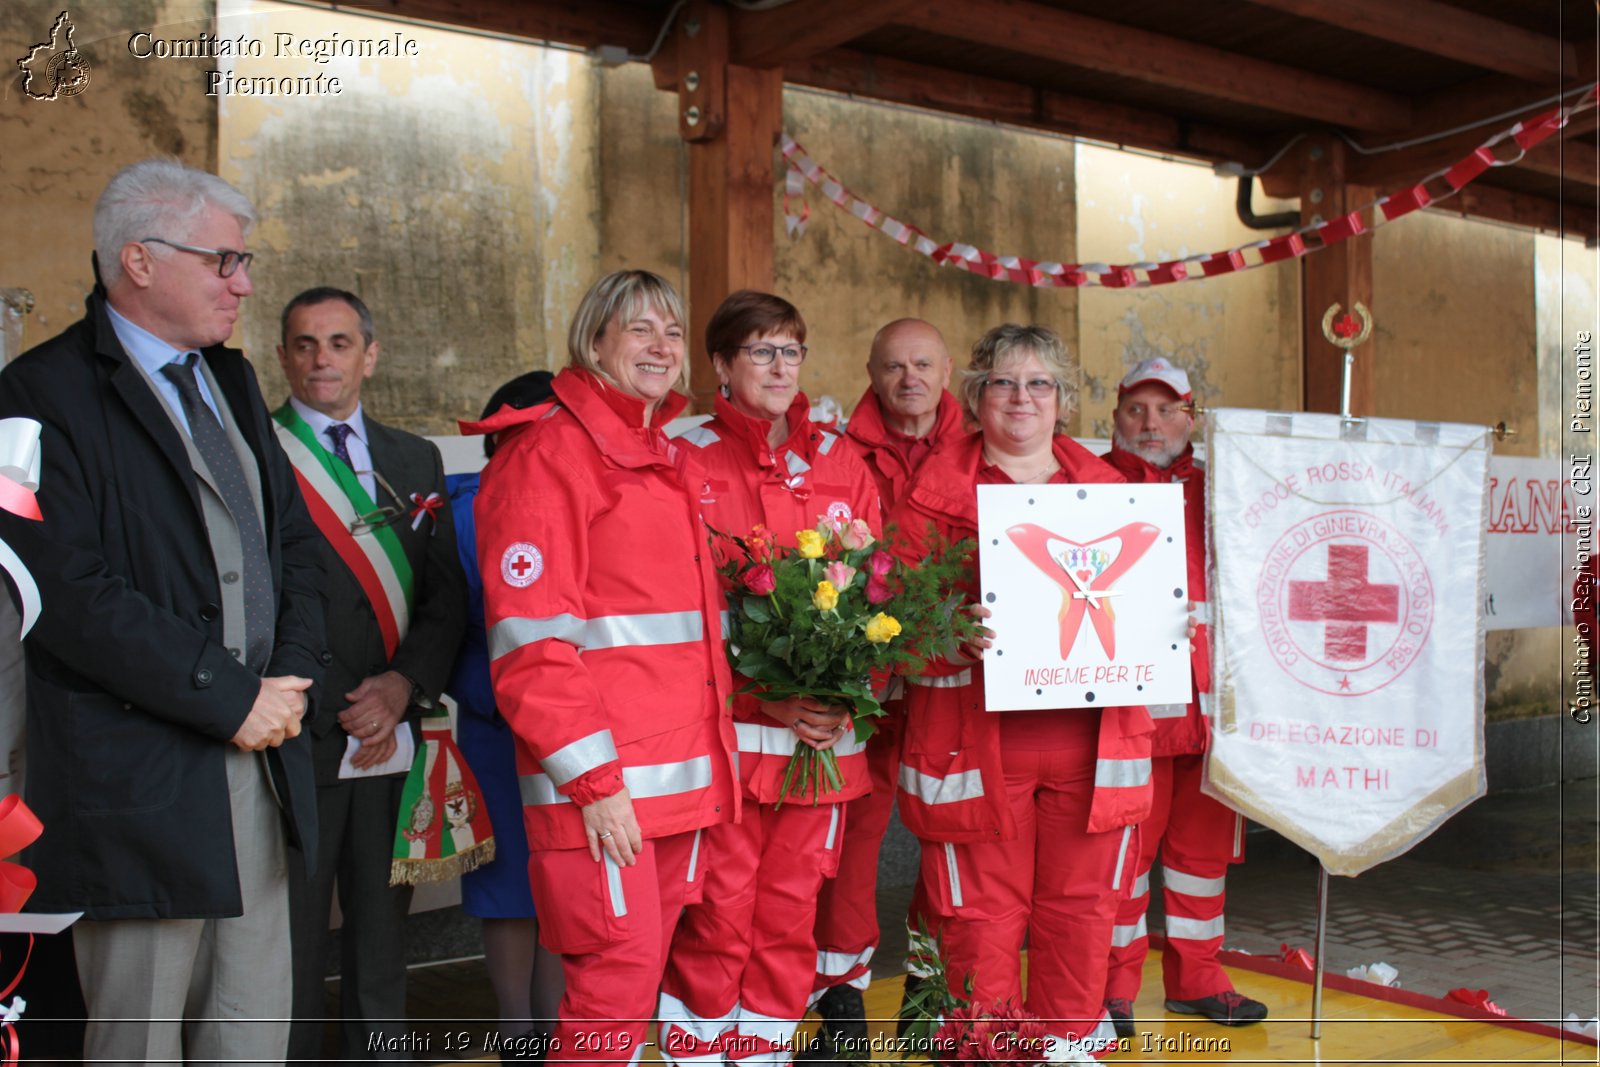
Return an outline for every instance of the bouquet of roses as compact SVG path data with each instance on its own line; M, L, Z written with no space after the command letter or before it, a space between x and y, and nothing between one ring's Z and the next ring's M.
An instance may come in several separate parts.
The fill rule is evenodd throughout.
M721 573L729 580L731 617L728 648L731 663L751 682L741 691L771 702L800 696L851 707L856 740L866 742L884 711L873 694L873 676L891 672L916 673L926 656L951 647L968 636L972 625L967 615L954 610L964 597L958 588L974 546L967 540L953 546L940 543L916 569L900 566L861 519L839 522L823 519L815 529L797 531L797 548L779 550L772 532L759 525L745 538L713 531L723 541ZM813 804L844 786L834 754L799 744L788 767L780 797L809 795Z
M908 965L919 980L914 992L909 992L900 1013L904 1030L903 1058L929 1056L933 1062L982 1067L1042 1063L1049 1059L1050 1039L1044 1023L1036 1016L1009 1003L985 1008L972 1004L973 977L967 976L964 996L956 995L949 987L940 944L921 924L915 931L909 928Z

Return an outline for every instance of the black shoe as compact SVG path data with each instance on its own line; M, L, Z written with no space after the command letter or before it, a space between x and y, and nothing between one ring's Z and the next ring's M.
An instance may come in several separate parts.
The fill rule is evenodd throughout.
M1168 999L1165 1003L1166 1010L1181 1014L1205 1016L1212 1021L1226 1026L1241 1026L1259 1022L1268 1017L1268 1009L1264 1004L1232 990L1227 990L1218 994L1187 1001Z
M906 973L903 993L896 1031L897 1039L902 1040L906 1038L908 1030L914 1021L906 1016L906 1009L911 999L922 984L923 979L916 974Z
M852 986L842 985L829 988L812 1008L822 1017L816 1036L805 1048L797 1051L793 1058L797 1062L819 1063L825 1061L859 1061L868 1057L868 1036L862 993Z
M1105 1007L1118 1038L1132 1038L1135 1033L1132 1004L1130 1000L1118 998L1107 1001Z

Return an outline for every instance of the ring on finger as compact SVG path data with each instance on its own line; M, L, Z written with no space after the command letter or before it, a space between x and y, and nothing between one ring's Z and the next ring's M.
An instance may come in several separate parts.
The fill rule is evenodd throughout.
M614 835L611 831L606 831L599 834L598 837L603 840L607 839L611 839Z

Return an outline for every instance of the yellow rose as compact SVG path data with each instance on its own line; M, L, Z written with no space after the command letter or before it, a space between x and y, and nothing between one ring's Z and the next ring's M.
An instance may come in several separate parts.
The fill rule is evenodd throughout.
M820 611L829 611L835 609L838 601L838 592L831 582L824 580L818 583L812 599L815 607Z
M825 541L822 535L815 529L800 530L796 533L798 548L801 556L808 559L820 558L824 554L825 546Z
M901 633L901 626L895 618L880 612L867 623L865 633L869 642L880 644L886 644Z

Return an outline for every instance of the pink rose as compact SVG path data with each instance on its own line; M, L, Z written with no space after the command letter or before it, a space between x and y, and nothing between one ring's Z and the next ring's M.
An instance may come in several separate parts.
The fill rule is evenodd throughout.
M825 575L828 581L839 591L843 591L848 588L858 570L836 560L825 567Z
M887 552L880 551L869 557L868 564L871 575L876 578L885 578L894 566L894 558Z
M866 598L869 604L876 605L888 600L891 595L891 591L887 583L880 577L874 575L869 577L865 590Z
M860 519L852 519L848 525L841 530L841 541L845 548L852 551L866 548L872 544L874 539L869 526L866 522Z
M750 591L758 595L770 595L776 588L776 577L773 569L770 565L763 563L751 568L741 576L741 580Z

